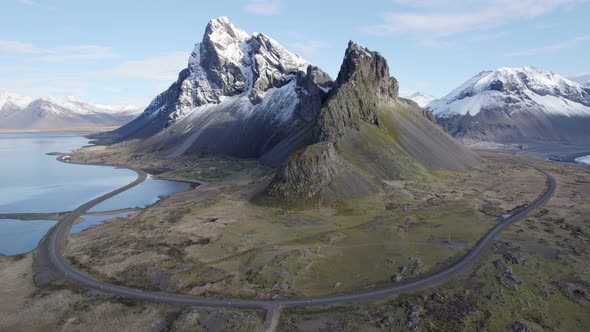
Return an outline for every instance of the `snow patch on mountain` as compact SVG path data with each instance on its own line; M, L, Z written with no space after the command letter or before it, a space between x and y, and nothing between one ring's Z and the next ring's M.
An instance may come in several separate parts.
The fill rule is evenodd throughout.
M575 162L583 164L590 165L590 155L586 155L581 157L575 158Z
M485 71L475 76L444 97L431 103L428 107L438 117L450 117L456 115L469 115L473 116L486 109L506 108L508 112L536 111L551 115L572 116L590 116L590 95L580 84L560 76L552 72L533 67L524 67L522 68L503 68L493 71Z
M212 103L220 103L223 96L244 95L249 97L253 103L259 102L266 90L284 85L290 82L298 72L304 72L309 65L306 60L288 51L272 38L260 33L250 35L232 24L227 17L221 17L210 21L201 43L197 43L188 60L189 76L180 83L180 95L174 111L168 117L170 124L178 121L200 106Z
M261 103L253 104L247 95L229 96L222 96L219 103L211 103L197 107L185 117L173 124L160 134L165 136L167 132L182 132L184 136L180 143L175 145L167 154L168 157L176 157L186 152L201 136L204 132L217 123L236 121L246 126L251 119L264 118L267 125L278 127L285 123L294 122L295 111L299 101L296 90L296 82L293 81L279 88L272 88L264 92ZM226 113L228 109L232 110L230 114Z
M20 108L24 107L30 103L30 102L34 99L29 97L21 95L15 93L11 93L6 91L1 91L0 89L0 110L2 110L7 104L19 107Z
M416 92L406 97L404 97L411 100L417 103L420 107L424 107L428 106L431 102L435 101L437 98L429 94L421 92Z

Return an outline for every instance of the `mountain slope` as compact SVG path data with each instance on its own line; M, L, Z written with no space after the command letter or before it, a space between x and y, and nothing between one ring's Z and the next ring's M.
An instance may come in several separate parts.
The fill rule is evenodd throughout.
M112 126L119 126L132 120L137 114L137 110L129 107L121 108L115 106L103 107L87 103L75 98L59 99L47 97L33 100L32 98L17 95L4 92L0 92L0 129L60 129L93 128Z
M288 51L274 40L263 34L257 33L250 35L236 27L224 16L209 22L201 43L197 43L189 59L187 68L181 71L177 81L167 90L155 98L140 117L114 132L97 137L104 143L138 138L143 140L139 148L148 151L158 151L169 158L186 153L218 153L244 157L260 157L284 139L306 126L319 111L323 99L332 83L329 76L300 57Z
M504 142L548 141L570 143L581 142L590 138L590 134L587 129L590 124L590 94L583 86L551 72L531 67L522 68L502 68L495 71L488 71L478 74L444 97L428 105L442 125L454 136L464 139Z
M415 102L421 107L425 107L437 99L437 98L429 94L424 93L420 92L416 92L406 97L406 99L409 99Z
M350 41L337 79L324 106L316 119L312 133L311 144L290 156L281 166L266 193L274 197L307 199L319 195L326 199L334 199L354 197L375 193L383 181L395 179L425 180L434 169L464 170L480 163L479 157L451 138L433 122L431 114L414 103L398 97L398 84L396 79L389 76L389 69L385 60L379 53L370 51Z

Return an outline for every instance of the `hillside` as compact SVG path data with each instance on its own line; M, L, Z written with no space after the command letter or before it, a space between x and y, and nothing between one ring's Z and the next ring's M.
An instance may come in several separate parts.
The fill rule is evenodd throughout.
M331 92L314 125L311 144L293 155L280 167L267 192L271 196L282 197L311 198L318 194L325 198L344 198L360 196L376 192L383 180L402 179L424 180L428 178L432 170L443 169L461 171L480 163L479 157L452 139L434 123L431 114L414 103L398 97L398 83L394 77L390 77L387 62L379 53L370 51L353 42L349 42L338 77Z

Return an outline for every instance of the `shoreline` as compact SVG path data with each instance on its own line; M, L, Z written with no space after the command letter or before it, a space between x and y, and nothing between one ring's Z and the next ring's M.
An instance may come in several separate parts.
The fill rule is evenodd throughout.
M48 129L28 129L6 128L0 128L0 134L78 134L82 136L90 135L102 132L109 131L119 128L119 126L115 126L111 127L99 127L77 128L70 128Z

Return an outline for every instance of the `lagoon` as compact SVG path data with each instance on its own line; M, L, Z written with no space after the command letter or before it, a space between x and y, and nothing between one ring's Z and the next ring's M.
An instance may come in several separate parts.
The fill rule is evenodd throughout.
M88 144L88 139L77 135L61 134L0 134L0 214L23 213L46 213L70 211L92 199L110 192L135 180L137 175L134 171L106 166L78 165L56 161L56 156L46 154L52 152L68 152ZM145 182L94 207L91 211L109 211L133 208L144 208L156 202L163 196L190 189L192 184L148 178ZM39 242L56 221L46 220L32 220L0 219L0 254L13 255L24 253L35 249ZM89 216L87 221L75 227L74 232L105 222Z

